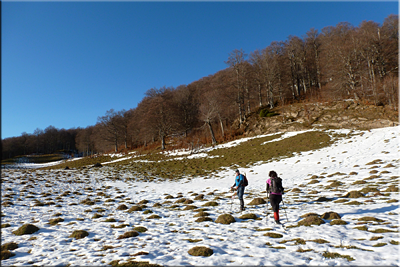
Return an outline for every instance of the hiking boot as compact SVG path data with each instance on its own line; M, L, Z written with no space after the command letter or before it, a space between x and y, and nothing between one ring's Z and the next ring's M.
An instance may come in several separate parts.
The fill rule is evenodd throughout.
M277 224L281 224L282 223L278 220L275 220L276 225Z
M243 211L246 209L243 207L241 207L240 210Z

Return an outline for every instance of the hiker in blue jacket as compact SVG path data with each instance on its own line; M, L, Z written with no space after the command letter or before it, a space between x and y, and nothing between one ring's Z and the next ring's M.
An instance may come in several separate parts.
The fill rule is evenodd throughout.
M240 201L240 210L243 211L245 210L244 206L244 202L243 198L245 186L244 185L244 178L242 174L240 174L239 170L236 170L236 174L235 181L234 185L231 188L231 190L237 190L237 194Z

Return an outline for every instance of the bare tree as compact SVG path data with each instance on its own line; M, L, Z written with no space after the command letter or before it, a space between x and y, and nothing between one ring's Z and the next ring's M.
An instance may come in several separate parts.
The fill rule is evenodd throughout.
M30 135L28 133L24 132L23 132L21 136L21 141L23 149L23 155L26 155L27 154L29 150L28 150Z
M132 114L131 110L127 111L123 110L119 112L121 113L120 117L120 131L122 139L124 144L124 148L126 149L128 148L129 130L129 126Z
M360 40L353 34L355 33L354 28L348 23L340 23L335 27L329 27L322 29L323 37L325 45L324 52L324 58L326 62L325 69L328 81L334 91L333 94L336 98L343 97L355 96L355 98L361 97L357 93L357 88L359 87L361 79L360 71L361 67Z
M36 141L36 153L38 154L43 152L44 142L43 137L44 131L42 129L38 128L36 128L33 133L35 137Z
M194 88L183 85L177 87L173 92L173 101L176 106L177 111L176 115L177 123L177 127L183 131L186 138L188 136L188 132L194 128L196 124L197 120L198 113L199 103L196 98Z
M236 102L238 106L239 124L241 125L245 119L244 100L244 94L246 83L246 78L245 57L247 56L241 48L240 50L234 49L229 55L228 59L225 63L231 68L233 69L235 77L235 81L234 86L236 93Z
M57 146L58 138L58 131L54 126L50 125L51 126L46 127L44 131L45 146L45 153L52 153L56 150Z
M358 29L358 33L357 38L359 38L361 43L360 52L361 55L366 64L364 79L368 81L367 88L371 88L373 100L376 105L378 102L378 94L376 73L378 73L378 69L377 67L379 59L383 56L381 56L382 41L380 37L380 31L378 23L370 21L370 22L363 21Z
M98 117L98 122L101 127L103 130L101 133L102 138L106 141L113 143L115 152L118 152L118 143L120 135L121 129L121 119L123 115L122 111L117 112L112 109L111 109L106 112L105 116Z
M306 61L306 52L305 45L304 41L300 38L296 36L289 36L289 40L286 43L285 49L290 63L291 76L292 84L292 91L293 99L297 99L303 93L307 93L308 88L307 84L308 72Z
M313 52L314 56L314 64L316 75L316 81L318 88L320 92L322 87L321 84L321 76L320 63L321 45L322 45L320 40L318 30L317 30L313 28L306 33L306 42Z
M210 92L206 94L205 94L202 100L202 102L199 109L200 111L200 119L204 122L204 126L207 126L210 132L213 146L217 143L214 132L212 127L212 123L216 118L218 114L217 109L218 111L218 106L217 99L215 93L211 92Z
M399 47L399 24L398 15L392 14L385 18L384 22L380 30L380 37L382 40L382 58L378 61L379 71L379 77L383 78L390 73L395 73L398 77L398 67L399 63L398 59Z
M277 87L281 87L281 81L279 78L280 71L277 67L277 61L276 59L277 55L273 48L275 47L268 47L263 50L263 59L262 63L264 75L263 76L263 82L267 97L267 103L272 109L275 106L274 101L275 89Z
M383 83L383 90L386 96L389 105L393 107L395 111L396 110L398 110L399 85L398 78L399 77L395 77L394 73L389 73L389 74L385 76Z
M264 69L263 66L263 55L261 51L257 50L251 53L250 54L249 61L252 65L252 71L254 75L253 75L257 90L259 108L263 105L263 96L262 94Z
M289 75L285 74L288 72L288 63L286 63L286 58L284 54L285 52L285 42L272 42L269 47L266 48L266 54L268 54L271 62L267 71L268 75L273 81L273 85L277 93L282 104L285 103L286 97L286 90L284 86L285 81L285 77ZM268 101L271 107L274 107L273 103L271 103L271 99L273 102L273 96L269 95L268 97Z
M264 94L263 93L265 90L266 99L267 104L273 109L275 105L275 96L279 96L283 100L283 93L282 68L282 56L283 48L282 44L276 42L272 42L271 45L261 51L257 50L255 52L251 53L249 61L250 61L253 67L253 75L254 85L257 90L257 95L259 107L263 105L262 99Z
M95 152L95 142L93 136L94 126L88 126L88 127L79 131L76 137L76 143L77 149L81 152L83 152L83 155L86 156L93 155Z
M226 135L226 126L237 118L237 107L236 102L235 91L232 92L231 82L232 78L232 69L226 69L216 73L215 75L207 77L206 82L205 80L200 93L199 91L200 96L198 97L199 101L204 102L203 100L205 99L204 95L212 95L213 98L217 100L217 104L215 110L217 114L215 120L219 123L222 138L225 139Z
M166 139L173 131L177 126L176 111L176 107L173 102L172 93L172 88L163 87L159 89L152 88L146 92L146 109L144 118L147 120L147 127L150 131L157 132L159 138L161 142L161 149L164 150L166 145Z

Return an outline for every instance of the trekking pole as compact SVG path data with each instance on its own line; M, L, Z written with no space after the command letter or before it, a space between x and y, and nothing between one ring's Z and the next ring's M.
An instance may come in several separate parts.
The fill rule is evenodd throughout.
M235 197L235 192L231 197L231 206L230 210L232 213L232 208L234 199ZM233 192L232 188L231 187L231 192Z
M284 209L287 221L288 222L289 222L288 219L286 211L286 208ZM287 207L284 203L282 199L283 206L284 204L285 206L286 207Z
M232 209L234 196L233 194L231 197L231 205L230 210L232 213Z
M268 222L268 212L269 198L269 194L267 191L267 199L266 214L266 218Z

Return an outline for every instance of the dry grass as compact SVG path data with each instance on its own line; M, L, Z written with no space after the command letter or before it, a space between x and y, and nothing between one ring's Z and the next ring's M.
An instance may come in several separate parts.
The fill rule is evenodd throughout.
M192 248L187 252L191 255L194 256L201 256L208 257L214 254L213 250L207 247L201 246L197 246Z
M1 251L6 250L13 250L19 247L17 243L13 242L9 242L9 243L2 244L1 247Z
M273 238L282 238L283 236L282 234L270 232L268 232L263 235L266 236Z
M129 169L131 173L137 173L147 177L147 181L151 181L157 178L169 179L174 180L184 177L204 176L211 175L216 171L227 166L232 166L236 164L240 167L248 167L257 162L265 162L279 159L283 157L292 157L297 153L326 147L334 142L334 138L332 138L326 133L318 131L312 131L303 133L271 143L263 144L264 143L279 138L283 134L278 134L266 137L255 138L233 147L214 150L208 152L208 157L204 158L183 159L178 161L171 160L178 156L168 156L164 154L160 154L158 150L150 151L141 155L136 159L141 161L132 161L128 160L106 165L110 167ZM102 163L107 161L111 161L111 157L107 156L93 158L87 158L47 168L45 169L63 169L67 166L81 170L86 166L92 166L96 163Z
M320 217L327 220L340 219L341 219L341 217L338 213L334 212L327 212L325 213Z
M249 214L244 214L240 217L239 218L239 219L246 220L250 219L254 219L254 220L258 218L256 214L251 213Z
M195 220L195 222L199 222L212 221L212 219L210 217L204 216L203 217L199 217L199 218Z
M348 255L342 255L338 253L334 252L327 252L327 251L323 253L322 256L326 258L333 258L331 259L338 258L344 258L348 260L349 261L354 261L355 259Z
M34 225L30 224L25 224L23 225L15 231L11 232L15 235L23 235L32 234L40 230L39 228Z
M124 239L138 236L139 234L139 232L132 230L134 231L130 231L126 232L118 237L117 239L120 240L120 239Z
M8 250L1 250L0 254L1 260L5 260L10 258L16 255L16 254L11 252Z
M268 203L262 198L256 198L252 200L248 205L260 205Z
M340 219L335 219L331 221L330 224L331 225L345 225L349 224L345 221Z
M305 226L320 225L325 223L326 222L319 217L320 216L311 215L298 222L298 226Z
M87 231L83 230L74 230L76 231L72 231L74 232L69 236L70 238L81 239L86 237L90 235L89 234Z
M228 224L236 222L235 218L232 215L228 214L224 214L220 215L216 220L215 223L226 224Z

